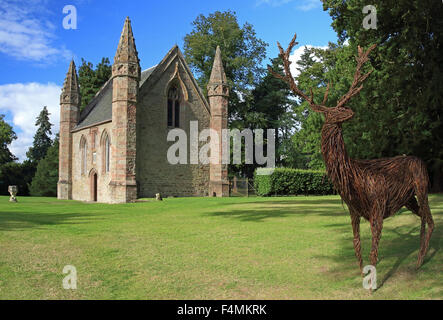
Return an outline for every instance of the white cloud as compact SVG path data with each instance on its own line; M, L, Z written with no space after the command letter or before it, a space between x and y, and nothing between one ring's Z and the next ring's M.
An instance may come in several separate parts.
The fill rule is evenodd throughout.
M315 48L326 49L329 47L325 46L320 46L304 45L306 46L301 46L293 51L294 52L290 55L289 60L292 62L290 67L292 75L296 78L300 73L297 69L298 66L297 63L301 58L301 56L304 52L306 47L309 48ZM319 61L319 59L315 57L312 58L316 61Z
M302 0L300 5L297 6L297 8L303 11L307 11L320 7L322 3L321 2L320 0Z
M268 5L273 7L277 7L290 3L296 2L297 4L296 8L301 10L303 11L307 11L320 7L322 3L321 0L256 0L256 6L264 5Z
M22 1L0 0L0 52L11 56L21 60L29 60L39 62L43 62L60 57L67 59L72 58L72 53L64 47L56 47L53 43L55 39L55 26L46 19L47 12L44 8L45 0L26 0Z
M26 159L26 153L32 144L34 135L36 131L35 122L38 115L44 106L47 106L50 116L50 121L53 125L52 130L53 135L59 131L59 99L61 91L61 87L53 83L44 84L32 82L24 84L20 83L12 84L0 85L0 113L4 113L9 112L12 116L12 124L17 134L18 138L11 145L9 150L22 161Z

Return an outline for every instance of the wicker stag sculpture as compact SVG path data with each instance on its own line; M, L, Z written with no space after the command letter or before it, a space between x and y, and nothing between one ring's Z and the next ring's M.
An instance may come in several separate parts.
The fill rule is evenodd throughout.
M342 123L352 118L354 113L346 104L362 90L364 81L368 78L372 71L363 74L359 71L367 61L370 53L376 46L372 45L365 53L362 48L358 47L357 65L353 81L349 90L344 96L339 99L336 107L325 107L331 85L328 84L322 104L314 103L312 88L309 96L300 90L291 74L289 56L296 43L296 34L285 52L278 42L278 46L284 66L284 76L269 69L272 74L288 83L293 93L307 101L313 111L324 114L325 120L321 133L321 148L327 171L328 176L343 200L349 207L354 237L353 241L355 252L361 272L363 268L361 253L360 232L360 221L362 217L370 222L372 237L372 247L370 255L371 265L376 266L378 255L378 248L383 225L383 220L393 215L404 206L421 218L421 242L418 256L417 269L421 266L428 247L433 230L434 224L428 203L428 189L429 181L426 167L420 159L410 156L402 156L384 159L366 160L356 160L349 158L344 143L342 132ZM427 234L424 232L428 224Z

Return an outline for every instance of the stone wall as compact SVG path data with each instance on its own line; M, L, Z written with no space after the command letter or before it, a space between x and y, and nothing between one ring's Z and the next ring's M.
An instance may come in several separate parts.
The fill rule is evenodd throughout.
M164 196L177 196L181 197L192 196L207 196L209 188L209 165L189 164L189 139L190 121L199 121L199 131L205 128L209 128L210 117L209 112L206 108L178 56L170 54L171 61L167 61L159 67L167 66L165 70L156 70L141 88L139 94L137 108L137 169L138 197L154 197L156 193L160 193ZM179 83L185 93L181 103L180 128L186 131L188 139L188 164L170 165L167 160L167 149L175 142L167 142L167 136L170 129L167 125L167 93L169 85L173 81Z
M111 145L112 145L111 131L112 123L110 122L81 130L73 133L73 137L72 178L72 200L93 201L93 174L97 173L97 202L113 202L109 185L111 178L111 174L105 170L105 152L104 139L106 132L109 136ZM82 137L87 141L87 166L82 174L82 156L81 141ZM97 137L94 144L94 134ZM111 158L112 156L112 147L111 149Z

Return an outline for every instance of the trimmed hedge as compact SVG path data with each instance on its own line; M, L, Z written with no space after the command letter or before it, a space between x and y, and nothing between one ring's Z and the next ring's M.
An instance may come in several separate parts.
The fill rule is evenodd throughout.
M272 172L265 168L259 168L255 171L254 178L254 186L257 195L261 196L284 195L327 195L335 193L333 187L324 171L314 170L307 170L284 168L275 168Z

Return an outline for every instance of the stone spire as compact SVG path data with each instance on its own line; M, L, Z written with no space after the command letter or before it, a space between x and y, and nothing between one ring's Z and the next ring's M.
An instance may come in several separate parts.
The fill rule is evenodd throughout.
M114 60L112 72L112 76L125 75L137 77L140 77L140 70L138 54L136 47L131 25L132 24L128 16L125 21Z
M128 17L124 24L119 43L112 68L112 84L113 88L112 99L112 134L111 141L113 141L111 147L111 181L109 184L111 187L111 197L116 203L132 202L137 199L136 166L136 110L140 76L140 69L139 60L132 31L131 23Z
M217 46L216 53L214 60L213 66L209 82L209 85L214 84L227 84L226 74L225 74L222 61L221 50L219 46Z
M223 151L222 138L224 129L227 129L228 117L228 105L229 89L226 76L224 70L222 60L221 51L219 47L217 47L210 79L207 88L211 114L210 117L210 129L218 134L218 144L211 138L212 143L211 148L210 176L209 191L209 196L225 197L229 196L229 190L228 171L227 164L223 164L222 158L224 158Z
M65 79L60 99L60 103L69 103L74 105L79 106L80 102L80 95L78 79L76 71L76 67L74 61L72 59Z
M74 61L72 60L70 64L68 72L65 79L60 99L60 122L59 145L59 178L57 195L59 199L72 199L72 156L73 150L72 146L73 142L72 129L77 125L79 117L80 95L78 79Z

